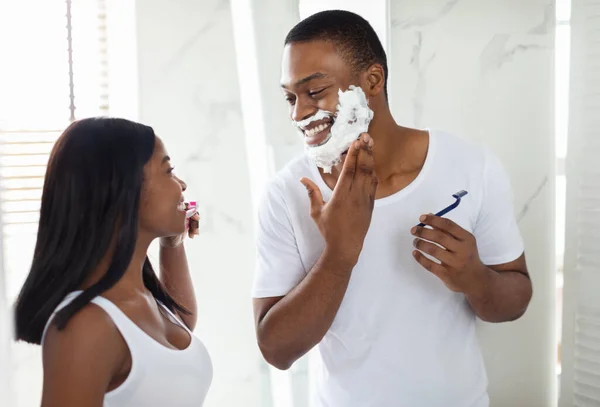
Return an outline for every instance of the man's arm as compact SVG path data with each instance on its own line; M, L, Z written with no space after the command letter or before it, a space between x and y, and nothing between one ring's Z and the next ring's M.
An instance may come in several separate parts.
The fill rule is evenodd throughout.
M307 179L301 180L308 191L312 217L325 240L325 249L316 264L300 282L284 296L254 299L254 311L258 344L266 360L278 369L287 369L299 358L320 342L330 327L340 306L347 288L352 270L358 260L371 219L377 183L373 170L372 139L363 136L362 140L354 143L345 159L344 166L330 201L325 204L319 189L313 182ZM271 226L263 226L259 232L259 240L270 249L262 253L259 249L259 257L263 258L263 270L259 269L260 281L267 281L264 276L288 275L295 274L290 270L282 269L293 265L280 260L282 251L298 251L294 243L283 244L277 232L279 228ZM272 219L276 219L275 214L269 214L265 220L266 225ZM266 202L264 207L269 208L274 202Z
M524 253L515 261L487 267L481 260L478 251L475 237L470 233L449 219L431 215L424 215L419 219L429 228L416 226L410 231L416 237L414 242L415 250L413 254L417 262L440 279L450 290L463 293L478 316L483 320L490 322L502 322L515 320L524 314L532 295L532 286L527 269ZM424 256L423 253L429 254L440 262L435 262Z
M465 295L469 303L479 318L487 322L502 322L513 321L519 318L525 313L532 296L532 284L528 273L524 253L516 260L508 263L486 267L482 270L481 277Z
M481 187L482 198L472 234L450 220L432 215L423 215L421 221L432 228L413 227L412 233L416 236L414 258L431 272L439 277L451 290L464 293L469 303L480 319L490 322L514 321L524 314L532 295L532 284L529 276L525 259L523 242L513 210L513 196L509 177L500 160L488 149L485 149L485 162ZM424 257L420 252L426 253L439 260L443 264L437 264Z
M345 294L349 281L352 269L354 265L350 263L345 265L340 262L335 254L325 250L318 262L303 281L287 295L283 297L253 299L256 328L258 343L265 360L278 369L286 370L298 359L319 343L331 326Z

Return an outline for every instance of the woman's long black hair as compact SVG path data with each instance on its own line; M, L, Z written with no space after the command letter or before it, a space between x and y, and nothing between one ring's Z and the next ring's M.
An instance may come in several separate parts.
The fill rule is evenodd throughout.
M156 138L152 128L123 119L105 118L93 118L77 121L70 125L59 138L50 155L44 183L37 240L30 272L19 294L15 308L16 338L31 343L40 344L43 331L51 315L67 294L78 289L107 253L112 242L115 238L114 253L107 272L97 283L83 291L76 299L58 312L53 320L59 329L63 329L71 317L89 303L92 299L110 288L121 279L132 258L136 244L138 229L138 212L143 181L143 168L152 156ZM147 257L143 266L143 283L156 299L171 309L189 313L164 290Z

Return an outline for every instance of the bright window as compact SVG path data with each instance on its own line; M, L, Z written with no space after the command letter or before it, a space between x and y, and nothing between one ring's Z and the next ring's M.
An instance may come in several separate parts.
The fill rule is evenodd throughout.
M555 134L556 174L555 191L556 195L555 230L556 263L557 267L556 290L556 331L558 360L557 361L557 372L560 376L561 369L560 364L560 350L562 315L563 268L565 243L565 208L567 180L565 174L565 161L567 154L568 124L569 116L569 85L571 29L570 25L571 9L571 0L557 0L556 5L555 57Z
M20 0L5 3L0 10L1 63L0 68L0 140L2 151L0 158L0 169L2 193L3 246L4 262L1 297L9 304L13 303L23 282L29 271L35 245L41 195L49 152L58 136L75 119L108 114L108 79L105 0ZM42 374L40 348L22 343L11 343L9 364L1 367L8 370L12 394L0 396L9 397L10 405L15 407L39 405Z

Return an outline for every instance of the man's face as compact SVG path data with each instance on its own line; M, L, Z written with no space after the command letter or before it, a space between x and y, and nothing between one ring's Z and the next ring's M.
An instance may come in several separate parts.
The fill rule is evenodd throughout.
M318 146L327 141L334 118L330 116L321 118L302 125L301 121L312 118L319 111L334 113L338 104L338 90L348 90L350 85L359 85L358 79L346 62L337 53L333 44L323 41L309 41L311 42L289 44L284 48L281 84L283 93L289 105L291 119L300 127L304 135L306 146Z

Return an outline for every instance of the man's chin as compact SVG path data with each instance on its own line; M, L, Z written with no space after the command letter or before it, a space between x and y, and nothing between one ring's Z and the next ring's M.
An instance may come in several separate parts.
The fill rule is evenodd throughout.
M348 151L342 153L339 157L337 164L331 166L331 171L330 173L336 176L342 171ZM323 169L322 167L319 168Z

